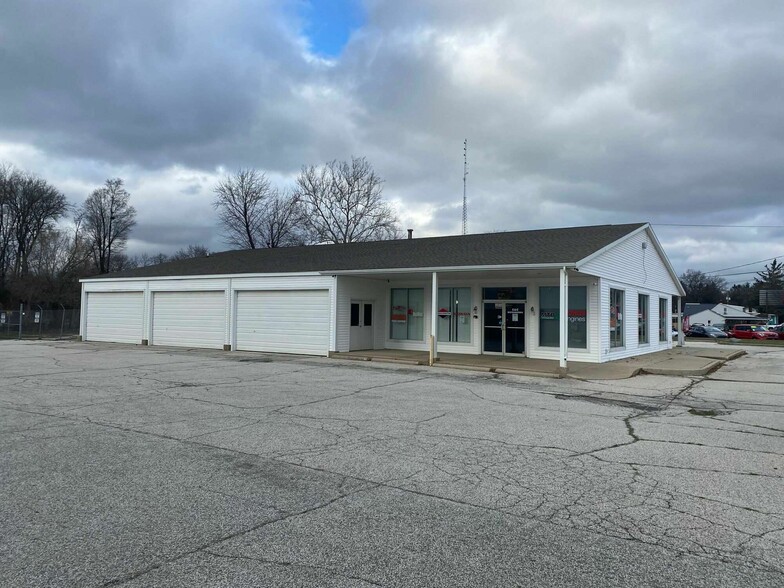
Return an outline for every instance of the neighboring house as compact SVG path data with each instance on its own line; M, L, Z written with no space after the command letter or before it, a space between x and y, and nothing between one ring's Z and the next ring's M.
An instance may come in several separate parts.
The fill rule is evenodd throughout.
M649 223L640 223L342 244L223 252L200 258L177 261L82 280L82 312L81 337L86 340L322 355L361 349L404 349L429 351L433 362L440 352L513 355L559 360L564 367L567 360L602 362L670 348L671 297L686 295Z
M737 324L763 324L767 323L767 317L762 317L757 314L746 311L742 306L719 303L700 304L696 303L686 303L683 309L684 321L684 329L687 330L692 325L698 324L718 326L720 328L730 328Z

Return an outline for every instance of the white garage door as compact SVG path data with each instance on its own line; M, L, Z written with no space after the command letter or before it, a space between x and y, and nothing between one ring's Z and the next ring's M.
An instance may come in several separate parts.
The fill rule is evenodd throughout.
M143 305L144 297L142 292L91 292L87 294L86 310L87 316L84 336L85 340L130 343L140 344L143 337Z
M224 343L226 322L225 295L224 291L212 291L208 292L154 292L153 297L153 316L151 344L222 349Z
M327 290L301 290L297 291L240 291L237 296L236 321L236 342L238 350L261 351L302 354L327 355L329 347L329 334L330 316L329 295Z

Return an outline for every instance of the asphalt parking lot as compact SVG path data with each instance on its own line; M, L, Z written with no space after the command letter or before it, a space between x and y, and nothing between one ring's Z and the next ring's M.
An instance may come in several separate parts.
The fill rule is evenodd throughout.
M644 376L618 381L553 380L324 359L61 342L3 342L0 346L0 586L317 586L321 587L516 586L783 586L784 578L784 350L754 347L748 355L703 378Z

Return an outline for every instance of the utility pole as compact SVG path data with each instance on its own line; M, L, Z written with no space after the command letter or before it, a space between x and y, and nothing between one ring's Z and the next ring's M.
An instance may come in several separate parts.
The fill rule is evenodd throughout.
M465 235L467 234L467 204L466 187L468 171L467 156L467 138L464 141L464 164L463 187L463 197L462 220L462 234Z

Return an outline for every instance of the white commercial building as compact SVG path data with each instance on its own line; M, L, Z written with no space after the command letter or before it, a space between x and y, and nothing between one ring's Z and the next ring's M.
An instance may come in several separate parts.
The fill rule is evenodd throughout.
M513 355L567 361L603 362L671 348L672 296L684 296L682 286L649 224L641 223L287 248L222 252L201 258L171 262L82 280L82 335L83 340L319 355L362 349L405 349L429 351L433 361L439 352Z

